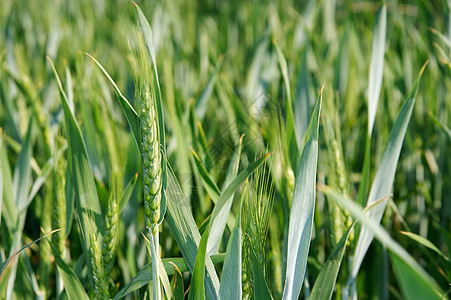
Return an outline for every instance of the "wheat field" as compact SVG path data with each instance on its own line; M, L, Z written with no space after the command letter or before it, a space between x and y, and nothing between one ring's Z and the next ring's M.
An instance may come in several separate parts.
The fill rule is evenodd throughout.
M378 299L448 299L451 291L451 36L451 3L447 1L342 1L272 1L198 1L60 0L50 1L2 0L0 6L0 277L0 299Z

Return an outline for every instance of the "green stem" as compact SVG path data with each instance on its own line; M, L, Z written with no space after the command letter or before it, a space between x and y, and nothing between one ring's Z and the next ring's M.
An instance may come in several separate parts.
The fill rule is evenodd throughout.
M159 233L157 229L155 233L156 234L152 234L152 230L150 228L148 229L150 240L152 271L153 296L153 300L160 300L161 298L161 293L159 275L158 261L159 257L158 249L159 241Z

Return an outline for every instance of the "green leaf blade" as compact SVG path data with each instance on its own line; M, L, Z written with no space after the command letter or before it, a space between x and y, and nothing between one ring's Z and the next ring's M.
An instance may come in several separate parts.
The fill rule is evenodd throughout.
M410 119L414 106L420 80L426 65L424 65L417 78L407 99L404 103L390 133L389 138L385 147L371 187L367 203L369 205L376 201L389 195L391 191L393 184L397 165L404 138ZM363 228L360 232L356 248L354 261L353 259L351 276L356 277L364 257L373 238L373 236L367 229ZM379 223L385 210L386 204L378 206L369 212L369 217L373 220Z
M288 239L288 243L285 286L283 293L283 299L297 299L300 293L304 279L313 223L313 217L316 193L316 174L318 154L318 138L319 121L322 99L322 89L313 112L309 127L307 141L304 147L299 164L293 195L292 204L290 215Z
M421 299L438 299L445 299L434 286L427 281L406 262L402 259L400 259L395 253L390 253L390 258L393 265L393 269L397 279L400 284L401 290L406 298L406 299L410 300Z
M384 62L385 44L386 36L387 14L387 6L385 2L378 11L376 15L376 21L374 29L370 68L368 94L368 136L371 136L380 95L382 84Z
M64 287L66 291L69 300L88 299L89 298L84 289L83 286L74 272L64 261L59 254L58 251L50 240L47 240L51 247L52 252L55 258L55 263L56 261L58 271L63 281Z
M269 300L273 299L266 281L261 267L259 261L256 256L253 248L251 245L251 255L253 275L254 287L254 295L255 299Z
M320 272L315 282L310 295L310 299L331 299L336 282L343 257L349 237L353 229L355 223L353 223L343 235L326 262Z
M167 213L166 220L173 235L190 271L193 272L201 238L200 234L192 214L190 205L189 205L168 162L168 185L165 191L167 202ZM206 255L206 267L207 271L206 280L206 290L210 297L216 298L219 291L219 280L210 257Z
M435 295L439 295L440 299L444 297L443 293L439 288L434 280L403 247L396 242L390 235L380 224L369 217L369 213L381 206L385 206L387 201L383 200L369 212L365 213L361 207L351 200L344 197L340 194L326 186L322 186L321 190L335 201L341 206L345 208L351 215L364 225L364 228L368 231L383 245L390 251L390 257L396 256L396 258L402 261L402 266L396 266L395 272L404 269L405 272L408 268L408 273L416 273L408 275L416 281L418 285L424 287L426 293L430 294L432 298L427 297L424 299L435 299ZM397 278L402 282L400 283L407 282L405 278Z
M211 230L209 235L207 247L207 252L210 255L218 253L219 246L226 226L227 221L231 208L233 199L234 192L226 201L225 205L221 210L211 226ZM237 175L241 153L242 144L243 138L241 138L238 145L235 150L232 156L230 164L228 169L228 173L224 185L224 190L230 184Z
M99 68L103 73L114 88L118 96L117 98L121 107L132 130L133 135L136 143L140 150L139 144L140 145L141 138L139 118L135 110L130 103L127 98L125 98L116 84L106 70L94 57L87 53L84 54L88 55Z
M221 281L219 297L221 299L242 299L242 244L241 242L242 238L241 223L240 219L241 219L240 213L237 219L236 225L232 233L228 243L225 261L221 278Z
M75 198L77 216L79 221L79 227L83 251L87 260L86 254L91 247L92 241L102 237L103 222L101 212L99 200L93 174L90 165L85 143L82 136L81 131L76 121L74 114L69 105L68 99L62 86L60 78L54 66L52 61L48 58L51 65L59 87L65 119L68 143L69 162L68 167L70 170ZM88 276L92 276L92 272L88 272ZM90 263L87 264L90 271Z

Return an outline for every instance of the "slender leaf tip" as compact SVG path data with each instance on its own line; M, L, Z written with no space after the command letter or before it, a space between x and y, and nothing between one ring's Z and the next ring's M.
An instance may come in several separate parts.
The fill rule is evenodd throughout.
M419 76L423 76L422 75L429 62L429 60L427 60L423 65L419 73Z

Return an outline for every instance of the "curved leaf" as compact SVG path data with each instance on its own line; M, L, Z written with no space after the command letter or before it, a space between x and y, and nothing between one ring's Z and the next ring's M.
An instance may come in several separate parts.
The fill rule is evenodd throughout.
M218 251L220 244L231 208L233 200L233 194L227 199L226 203L218 215L218 216L213 222L209 236L207 246L207 252L210 255L218 253ZM240 139L239 143L234 152L231 159L223 189L226 189L227 187L233 180L237 175L241 154L241 149L242 147L243 135Z
M130 282L119 291L113 299L117 300L151 282L152 278L152 268L151 264L146 264ZM173 275L177 272L176 267L181 273L191 271L184 258L180 257L175 258L166 258L162 259L163 266L168 276ZM223 263L226 255L223 253L219 254L213 255L211 257L213 264Z
M27 130L17 162L14 171L13 179L12 183L15 208L11 210L16 212L16 218L12 228L11 229L13 233L13 238L10 250L10 257L18 248L21 243L28 205L30 204L27 200L31 182L31 167L30 160L31 162L32 138L33 118L31 118L28 124ZM17 260L13 260L9 275L6 293L6 298L9 299L12 297L13 290L16 279L17 265ZM12 201L6 201L7 203Z
M207 110L208 104L212 94L214 85L216 81L217 76L222 65L223 59L224 58L220 57L217 62L214 70L209 79L205 88L199 97L195 104L194 110L195 112L196 118L202 121L204 117Z
M428 295L425 297L416 297L407 299L444 299L444 296L434 280L402 246L397 243L381 225L369 216L371 212L376 210L381 206L385 207L386 201L378 205L367 213L357 204L351 200L344 197L340 194L326 186L322 186L321 190L348 211L355 218L362 223L364 229L372 234L383 245L390 251L390 256L395 265L394 268L395 273L402 287L403 292L409 288L422 288L421 295ZM405 296L409 297L410 292L406 292Z
M347 230L343 235L326 262L320 272L315 282L311 292L310 299L331 299L337 278L340 267L349 237L353 229L355 221Z
M129 124L132 130L133 135L138 148L141 151L139 146L141 141L140 124L139 118L135 110L130 103L127 98L123 95L114 81L102 65L92 56L88 53L84 53L90 57L103 73L114 88L118 96L118 100Z
M138 178L138 173L136 173L135 176L132 177L126 186L123 192L121 199L119 203L119 211L122 212L126 204L130 198L134 189L136 183Z
M67 296L68 296L69 300L73 299L74 300L89 299L89 298L77 276L71 268L64 261L59 254L58 250L55 247L51 241L47 239L51 247L52 252L55 258L55 262L56 262L59 274L61 276Z
M252 244L251 245L251 249L252 269L253 273L254 293L254 298L256 299L267 300L272 300L273 298L269 290L269 288L266 281L260 264L255 254Z
M167 213L166 220L173 236L177 243L189 269L191 272L193 271L198 251L198 247L201 237L191 211L191 208L184 195L179 184L168 162L168 184L165 193L167 200ZM206 290L211 297L216 297L219 290L219 280L209 256L206 259L207 278L206 276Z
M401 234L405 235L411 239L428 248L435 252L439 255L444 259L449 262L451 260L445 254L430 241L427 239L421 236L411 232L400 231Z
M317 160L318 156L318 134L320 113L321 109L323 86L312 115L311 119L306 143L302 152L296 177L289 222L288 243L285 285L283 293L283 299L298 299L304 279L310 242L313 223L313 216L315 204Z
M407 99L404 103L390 133L389 138L385 147L371 187L367 203L368 206L378 199L388 196L391 191L398 161L402 145L409 121L414 107L416 95L418 91L420 79L426 66L426 63L421 70L413 86ZM365 255L372 240L373 236L365 227L360 232L356 248L355 255L352 266L351 276L349 280L352 281L352 277L355 278ZM386 204L378 206L369 212L368 216L378 224L381 220Z
M205 270L206 245L211 228L211 226L227 202L233 194L248 177L251 174L265 161L270 154L266 154L257 159L238 175L227 187L221 194L212 212L208 226L202 237L198 252L196 258L196 262L191 283L192 282L190 290L190 297L195 297L195 299L203 299L204 290L203 285Z
M56 78L60 92L65 119L68 143L68 168L70 169L74 192L79 227L82 244L85 255L91 247L92 240L92 236L98 238L102 237L101 231L103 227L100 205L93 175L90 165L85 144L81 132L74 115L70 108L67 97L63 88L58 74L54 66L52 61L48 58ZM88 275L92 276L91 269ZM86 265L90 268L90 264Z
M241 239L242 235L241 228L241 213L239 213L237 218L236 225L231 235L228 243L227 248L226 256L223 268L221 279L219 298L222 299L242 299L242 246Z

